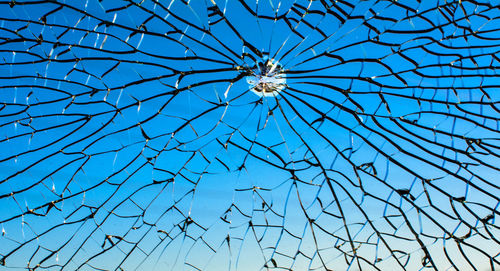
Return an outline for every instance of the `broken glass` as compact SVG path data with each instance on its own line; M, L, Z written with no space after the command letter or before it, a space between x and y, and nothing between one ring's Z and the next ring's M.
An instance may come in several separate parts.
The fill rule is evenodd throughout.
M500 160L499 111L500 13L497 1L290 0L260 0L154 0L0 1L0 146L0 267L34 270L466 270L495 270L499 268L499 186Z

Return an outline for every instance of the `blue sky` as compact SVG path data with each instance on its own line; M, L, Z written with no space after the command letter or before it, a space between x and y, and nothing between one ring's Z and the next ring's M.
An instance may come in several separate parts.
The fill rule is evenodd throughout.
M431 267L438 270L498 268L498 228L499 120L497 9L485 2L461 1L394 2L390 1L199 1L87 1L26 2L0 2L1 55L0 100L0 225L4 233L0 238L0 258L4 256L6 268L28 268L40 263L44 269L87 270L265 270L275 268L299 270L420 270ZM257 64L270 59L280 65L287 84L276 96L255 95L248 82Z

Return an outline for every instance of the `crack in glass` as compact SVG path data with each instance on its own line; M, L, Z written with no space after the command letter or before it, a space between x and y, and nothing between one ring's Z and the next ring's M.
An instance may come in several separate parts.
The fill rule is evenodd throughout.
M273 60L268 59L264 61L258 62L253 66L249 72L250 75L246 77L246 82L250 85L252 93L253 92L260 97L265 96L277 96L286 86L286 75L283 70L282 66L278 62L274 62Z
M0 269L37 270L496 270L500 268L499 180L500 172L499 11L498 1L292 0L198 0L131 0L43 1L0 1L0 248Z

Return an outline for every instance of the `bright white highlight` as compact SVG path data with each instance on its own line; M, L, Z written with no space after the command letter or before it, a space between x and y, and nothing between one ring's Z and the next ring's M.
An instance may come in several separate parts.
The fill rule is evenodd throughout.
M265 96L277 96L286 86L286 76L283 72L281 65L277 62L271 59L268 59L263 62L257 62L254 66L251 71L251 75L246 77L247 83L251 86L251 91L260 97Z

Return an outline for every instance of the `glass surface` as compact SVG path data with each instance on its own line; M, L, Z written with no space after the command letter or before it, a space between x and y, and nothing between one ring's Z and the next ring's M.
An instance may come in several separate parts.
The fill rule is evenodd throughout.
M500 13L497 1L288 0L142 0L71 0L45 1L13 0L0 3L0 270L471 270L500 270L500 206L500 79Z

